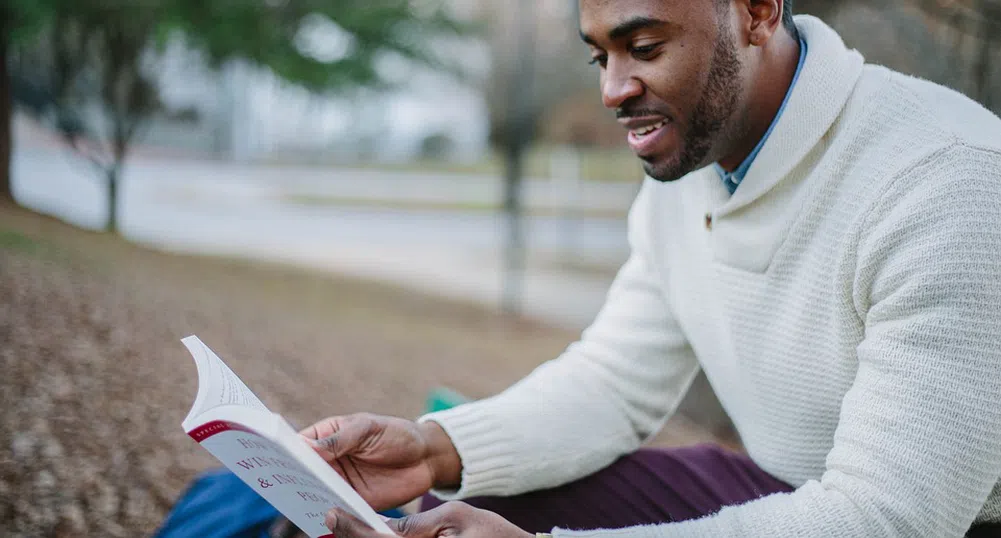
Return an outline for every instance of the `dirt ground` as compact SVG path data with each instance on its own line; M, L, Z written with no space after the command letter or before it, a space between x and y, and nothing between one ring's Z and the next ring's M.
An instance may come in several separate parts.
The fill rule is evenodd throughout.
M195 365L178 339L196 333L225 360L268 405L302 426L326 415L368 411L415 418L421 413L428 390L447 385L476 398L495 393L562 351L577 334L499 315L478 307L438 299L379 284L249 262L165 254L137 247L115 237L83 231L11 206L0 204L0 537L142 536L151 534L193 475L217 463L180 430L196 391ZM678 443L705 440L709 437L683 421L673 422L657 442Z

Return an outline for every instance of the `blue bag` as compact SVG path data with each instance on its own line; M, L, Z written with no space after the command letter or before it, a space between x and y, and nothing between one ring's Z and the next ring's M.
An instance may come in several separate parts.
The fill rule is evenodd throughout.
M269 538L269 530L279 516L279 512L228 469L219 469L204 473L195 480L180 497L160 528L154 533L153 538Z
M154 534L152 538L271 538L270 530L283 518L278 511L228 469L222 468L206 472L196 478L180 497L159 529ZM402 511L394 509L380 513L384 516L396 519L405 515Z

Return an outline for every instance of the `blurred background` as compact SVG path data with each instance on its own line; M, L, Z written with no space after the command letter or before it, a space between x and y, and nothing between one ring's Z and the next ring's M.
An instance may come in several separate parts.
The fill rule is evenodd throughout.
M560 352L592 320L626 251L625 215L643 177L611 113L601 108L594 71L577 36L577 0L1 0L0 41L6 68L0 73L0 536L132 536L151 533L188 481L214 461L184 436L179 425L196 393L194 369L178 339L197 333L274 409L305 425L327 415L366 411L416 417L435 387L449 387L475 399L497 392ZM873 62L944 84L1001 113L1001 0L795 0L795 11L821 16ZM657 443L718 440L740 448L706 383L701 379Z

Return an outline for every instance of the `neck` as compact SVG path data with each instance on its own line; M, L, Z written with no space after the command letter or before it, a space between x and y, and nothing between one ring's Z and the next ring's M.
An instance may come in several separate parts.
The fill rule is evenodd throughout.
M777 115L793 81L801 53L799 41L784 30L776 33L766 45L761 48L758 73L751 81L745 113L741 121L741 128L737 131L740 136L734 140L726 156L718 160L718 164L727 171L733 171L748 157L768 130Z

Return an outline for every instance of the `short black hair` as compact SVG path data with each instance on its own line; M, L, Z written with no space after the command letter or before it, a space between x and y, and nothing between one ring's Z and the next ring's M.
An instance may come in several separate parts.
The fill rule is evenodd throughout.
M784 0L783 5L783 16L782 21L784 26L793 37L798 37L798 31L793 18L793 0Z

